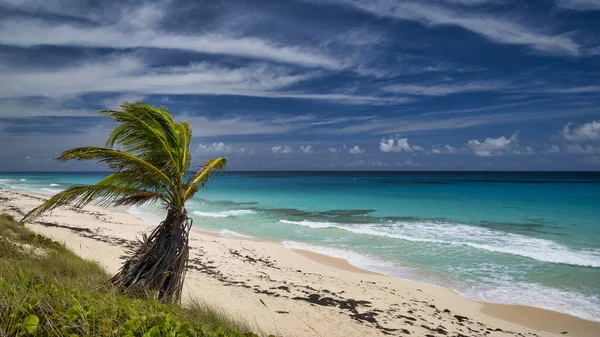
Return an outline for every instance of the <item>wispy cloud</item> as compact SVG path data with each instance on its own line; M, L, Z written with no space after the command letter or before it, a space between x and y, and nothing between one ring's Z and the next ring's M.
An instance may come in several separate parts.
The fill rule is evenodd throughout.
M565 8L579 11L596 10L600 10L600 1L596 0L556 0L557 6Z
M592 86L575 86L563 88L550 88L545 91L553 93L574 94L598 93L600 93L600 86L594 85L590 85Z
M444 96L454 94L474 92L493 91L501 90L510 86L506 83L500 82L472 81L474 82L460 83L433 83L430 85L408 84L395 84L385 87L383 90L396 93L415 95L434 96Z
M17 98L0 98L0 117L9 118L26 118L39 116L52 117L60 116L63 117L78 117L95 116L94 110L86 107L74 107L69 100L54 99L45 97L19 97ZM106 104L113 104L107 101Z
M45 45L85 47L98 47L119 49L146 48L174 49L209 54L231 55L290 64L306 67L320 67L330 69L340 69L344 67L343 62L319 50L299 45L288 45L259 37L227 34L223 32L208 32L184 34L164 31L156 26L164 14L163 9L152 4L142 7L116 13L120 20L107 25L95 26L76 25L64 23L47 22L37 19L4 19L0 29L0 44L25 47Z
M452 146L448 145L443 146L439 144L433 144L430 153L435 154L455 154L461 152L461 150Z
M343 125L329 129L328 133L342 135L365 134L388 135L388 134L414 132L430 132L436 130L449 130L462 129L486 125L492 125L514 123L532 120L544 120L568 117L590 115L596 115L600 111L597 107L566 110L562 108L553 110L546 110L542 113L533 111L486 114L434 119L414 117L383 118L373 119L359 124Z
M39 95L45 96L74 95L90 92L121 92L147 94L205 94L220 95L227 94L253 96L261 96L266 92L276 90L313 77L313 73L294 73L285 68L266 64L250 64L237 68L231 68L216 66L206 63L200 63L179 67L151 68L145 65L140 59L130 56L123 56L114 58L102 59L70 67L47 70L30 69L25 71L7 69L0 74L9 81L3 82L0 97L9 97Z
M129 55L124 55L94 60L62 68L46 69L24 69L0 68L0 75L5 79L0 86L0 98L7 98L31 96L70 96L88 93L125 93L125 97L140 97L157 94L178 95L224 95L330 101L346 104L364 104L381 105L406 103L412 100L406 97L357 95L340 93L316 93L285 90L289 87L305 81L316 79L320 76L317 72L299 72L290 68L266 63L248 63L239 67L231 67L219 66L204 62L190 64L185 66L149 67L140 58Z
M273 123L267 120L255 120L241 117L223 118L210 118L203 116L178 116L177 120L188 120L191 124L194 131L193 137L209 137L233 135L259 135L280 134L291 131L295 129L294 125Z
M506 18L499 14L483 14L479 12L471 12L459 10L433 2L376 0L371 1L351 0L341 0L331 2L355 8L382 17L388 17L393 19L414 21L430 27L443 26L456 26L482 36L492 41L499 43L530 46L539 53L550 54L580 55L582 46L573 40L569 35L547 32L520 23L513 19ZM465 3L482 3L482 1L461 1Z

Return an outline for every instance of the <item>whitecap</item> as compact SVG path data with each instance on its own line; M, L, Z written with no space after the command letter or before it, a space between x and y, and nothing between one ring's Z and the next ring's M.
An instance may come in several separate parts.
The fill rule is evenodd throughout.
M52 183L50 184L48 185L52 187L62 186L59 184Z
M256 211L252 210L229 210L231 211L211 212L194 211L193 214L204 217L223 218L228 217L241 216L253 214L256 214Z
M280 220L281 223L297 225L304 226L312 228L337 228L340 226L336 226L336 224L328 222L314 222L306 220L300 221L299 221Z
M334 228L358 234L386 237L408 241L459 246L465 246L486 251L521 256L544 262L592 267L600 267L600 251L591 249L585 250L573 250L565 246L550 240L525 236L517 234L501 232L479 227L446 222L425 221L409 222L394 222L387 224L362 224L358 225L323 222L299 221L280 220L281 223L291 224L313 228Z

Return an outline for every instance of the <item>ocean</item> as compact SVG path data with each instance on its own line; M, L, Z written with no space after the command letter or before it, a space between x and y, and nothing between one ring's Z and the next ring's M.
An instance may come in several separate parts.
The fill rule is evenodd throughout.
M302 249L346 259L355 266L393 276L449 288L475 300L499 303L529 305L600 321L600 173L552 172L226 172L193 198L187 208L196 228L242 239L251 237L280 241L285 247ZM108 173L0 173L0 188L52 194L70 186L96 183ZM157 206L145 206L129 211L151 222L159 222L164 212Z

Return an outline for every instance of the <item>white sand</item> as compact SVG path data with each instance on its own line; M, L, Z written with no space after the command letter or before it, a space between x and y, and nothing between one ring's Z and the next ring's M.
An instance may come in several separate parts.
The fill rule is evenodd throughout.
M568 332L567 336L600 336L600 323L530 307L499 305L475 302L447 289L390 277L362 270L352 266L346 261L308 252L288 249L275 242L226 238L194 230L191 236L190 270L187 275L185 298L193 297L219 307L240 320L247 321L257 330L282 336L375 336L387 334L397 336L544 336L564 336L561 332ZM37 232L64 243L80 256L97 261L112 273L116 272L122 262L120 258L128 242L140 234L151 230L154 225L123 211L90 206L82 210L73 208L58 209L26 226ZM40 204L44 198L30 193L0 190L0 212L12 214L18 219L27 211Z

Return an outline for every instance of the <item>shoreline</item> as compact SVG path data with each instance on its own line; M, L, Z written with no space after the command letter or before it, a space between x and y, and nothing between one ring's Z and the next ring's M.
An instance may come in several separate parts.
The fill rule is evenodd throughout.
M220 306L227 312L249 319L260 331L295 336L320 336L407 335L406 331L417 336L459 335L470 336L507 336L521 334L532 336L556 336L565 331L571 336L595 336L600 329L600 322L589 321L573 316L538 308L475 301L447 288L393 277L356 267L347 260L305 250L285 248L281 242L266 241L259 238L233 238L197 229L189 236L194 253L190 255L190 269L186 281L187 295ZM92 206L81 210L72 208L58 209L27 227L63 242L81 256L97 260L112 273L117 270L121 263L119 256L129 242L141 232L148 231L153 225L130 213ZM24 210L37 205L44 196L25 191L0 190L1 211L18 217Z

